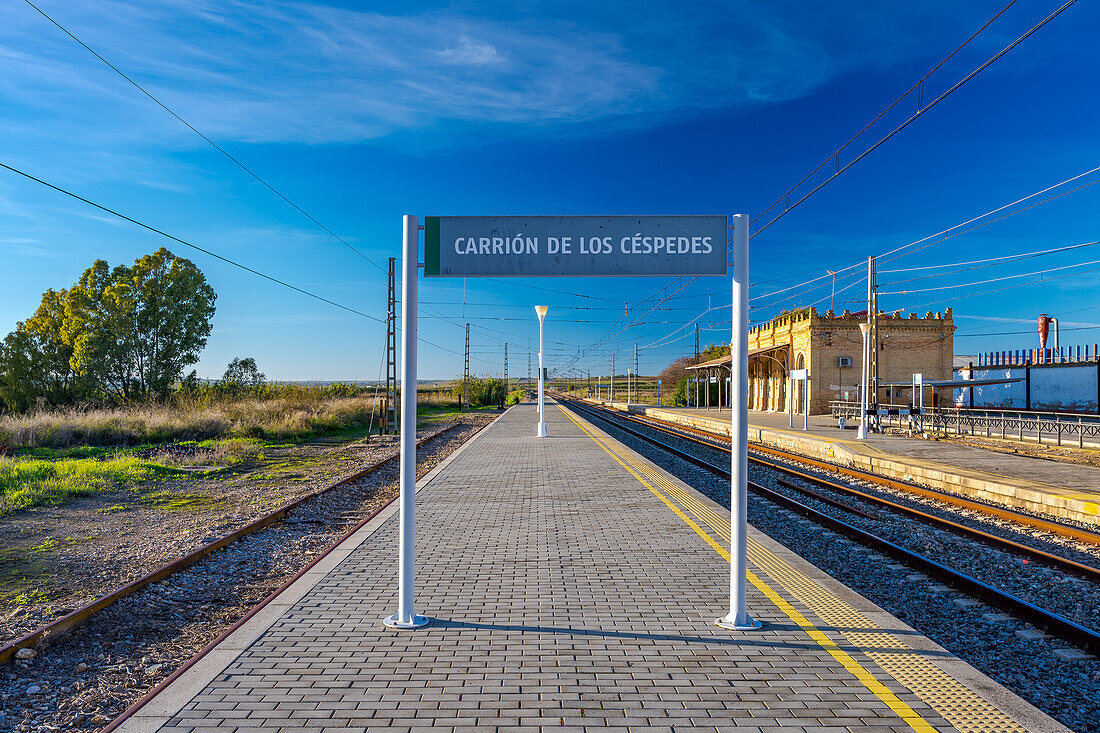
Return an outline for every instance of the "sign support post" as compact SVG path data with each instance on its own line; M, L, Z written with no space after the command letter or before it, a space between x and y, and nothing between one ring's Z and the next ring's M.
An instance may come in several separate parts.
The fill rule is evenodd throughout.
M788 427L793 429L794 425L793 423L794 411L793 389L794 381L791 375L788 374L787 382L788 394Z
M539 422L537 428L537 437L542 438L548 435L545 421L544 410L544 378L543 355L543 327L544 319L548 311L548 306L534 306L539 320L539 349L538 362L539 370L538 393L538 404Z
M808 432L808 415L810 395L810 377L808 371L807 373L802 391L803 407L803 430Z
M732 296L731 373L731 486L730 611L725 617L715 620L719 627L734 630L751 630L761 628L762 623L751 618L747 611L747 538L748 412L748 315L749 311L748 280L749 267L748 215L735 215L732 253L733 261Z
M397 612L383 620L387 628L410 629L422 627L428 623L428 618L416 615L414 611L414 522L416 479L417 330L418 241L419 237L418 216L404 215L403 222L401 373L400 454L400 484L399 587Z

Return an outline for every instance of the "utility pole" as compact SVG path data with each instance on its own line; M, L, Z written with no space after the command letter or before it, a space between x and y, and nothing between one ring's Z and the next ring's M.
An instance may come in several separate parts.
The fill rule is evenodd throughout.
M698 364L699 356L699 326L696 322L694 329L694 363ZM699 404L699 397L698 374L697 371L692 379L694 385L695 397L695 407L698 408ZM689 389L687 396L690 400L691 391Z
M609 401L613 401L614 377L615 370L614 359L614 353L611 356L611 372L609 394Z
M462 401L466 407L470 407L469 396L469 375L470 353L470 325L468 322L466 325L465 350L465 356L463 382L462 395Z
M507 393L509 387L508 374L508 345L507 341L504 345L504 363L503 376L505 384L505 389Z
M870 373L869 378L871 387L870 396L870 405L872 409L877 409L877 400L879 376L879 362L878 358L879 348L877 282L877 258L873 256L870 258L869 277L869 311L871 328L870 341L871 354L870 359Z
M530 341L528 338L527 363L527 380L528 386L531 382L532 378L532 362L531 358L532 356L530 346Z
M634 393L635 399L637 402L639 372L638 367L638 347L635 341L634 348Z
M391 432L396 429L397 419L397 397L396 358L396 302L395 279L395 258L390 256L388 271L388 290L387 333L385 350L386 362L386 384L384 410L382 421L384 432Z

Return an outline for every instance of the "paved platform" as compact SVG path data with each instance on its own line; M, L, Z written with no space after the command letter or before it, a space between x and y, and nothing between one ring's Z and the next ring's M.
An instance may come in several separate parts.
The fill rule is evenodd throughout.
M789 428L787 414L750 412L750 441L775 446L841 465L872 471L888 477L928 484L974 498L1001 503L1010 507L1038 512L1100 526L1100 471L1094 467L1001 452L973 446L895 435L871 434L866 441L856 441L854 429L840 430L830 416L810 416L808 431L802 431L800 416L795 419L796 428ZM729 409L657 408L632 405L630 410L729 434L730 413ZM616 403L618 409L626 409L626 404Z
M649 729L868 731L1065 731L1063 727L886 613L759 533L750 533L750 612L766 624L759 632L728 632L712 623L727 610L729 513L571 413L548 403L549 439L535 439L536 414L529 404L511 409L419 482L417 521L417 611L432 618L431 626L417 631L392 631L380 623L396 604L397 507L374 519L122 725L124 731L444 729L514 730Z

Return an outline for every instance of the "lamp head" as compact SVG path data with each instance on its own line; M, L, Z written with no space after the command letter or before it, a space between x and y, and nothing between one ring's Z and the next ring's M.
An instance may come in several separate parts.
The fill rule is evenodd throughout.
M534 306L540 322L543 320L548 311L548 306L537 305Z

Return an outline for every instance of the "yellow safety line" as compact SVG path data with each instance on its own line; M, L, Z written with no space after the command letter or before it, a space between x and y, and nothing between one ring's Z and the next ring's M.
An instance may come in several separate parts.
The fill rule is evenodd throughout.
M804 603L827 625L835 627L853 627L852 631L844 631L844 636L885 672L906 686L912 692L939 713L951 724L964 733L992 731L1014 731L1021 733L1024 729L942 670L915 652L899 640L820 587L754 540L750 539L748 553L750 562L766 571L770 577L793 596ZM621 455L662 488L686 510L715 530L722 540L730 536L730 517L716 512L693 494L671 482L638 458L613 447ZM881 651L879 647L904 652L901 656ZM866 628L862 631L854 631L856 626Z
M778 593L751 571L747 571L748 580L786 615L808 634L810 638L823 648L849 671L869 690L911 727L915 730L935 733L936 729L899 698L845 651L840 648ZM559 405L560 410L587 435L689 526L729 563L730 553L707 532L691 519L661 492L657 490L584 425Z

